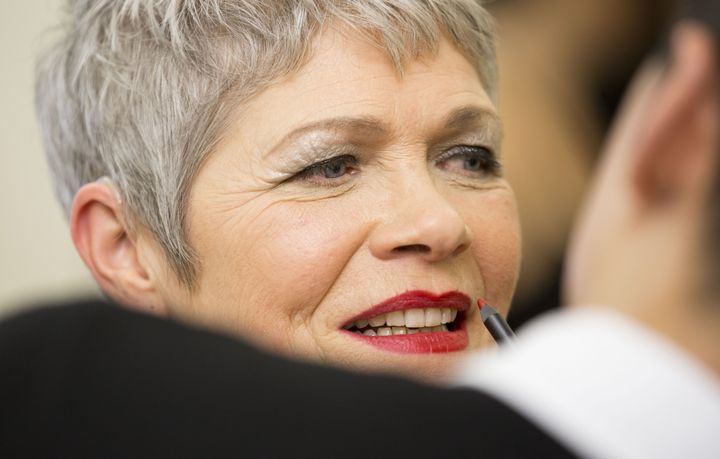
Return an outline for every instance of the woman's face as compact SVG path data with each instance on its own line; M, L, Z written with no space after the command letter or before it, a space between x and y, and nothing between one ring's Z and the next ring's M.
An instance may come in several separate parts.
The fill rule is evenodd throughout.
M463 352L492 342L482 325L474 300L480 296L506 313L515 283L518 265L519 232L513 192L499 171L500 124L494 107L471 64L447 42L443 42L436 56L408 64L401 78L383 52L361 40L348 39L335 32L326 32L317 39L312 59L299 72L259 94L233 119L223 140L198 173L189 199L188 238L200 261L198 285L188 299L177 292L165 292L178 306L173 313L188 320L227 330L273 351L358 368L398 372L426 379L443 375Z

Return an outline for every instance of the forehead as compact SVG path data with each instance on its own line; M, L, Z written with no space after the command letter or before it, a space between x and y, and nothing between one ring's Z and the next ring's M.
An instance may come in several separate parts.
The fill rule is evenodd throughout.
M437 54L427 55L405 65L402 72L398 70L384 50L379 49L362 38L353 38L330 28L317 37L308 63L296 73L274 84L245 104L230 135L241 135L244 143L251 139L256 143L247 146L257 149L266 149L297 127L330 118L364 117L376 120L395 130L411 127L415 130L432 129L445 120L450 113L460 107L475 106L494 116L495 109L473 65L448 40L441 40Z

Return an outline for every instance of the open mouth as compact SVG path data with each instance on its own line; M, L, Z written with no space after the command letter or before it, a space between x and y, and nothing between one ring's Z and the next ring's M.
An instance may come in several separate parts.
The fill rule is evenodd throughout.
M380 314L367 319L360 319L345 326L344 329L349 331L367 336L409 335L419 333L443 332L454 331L460 328L459 325L463 317L462 313L458 314L457 309L443 308L427 308L425 309L412 309L396 311Z
M380 349L400 353L438 353L459 351L467 348L469 342L466 321L466 316L470 303L470 298L465 294L455 291L438 295L423 291L410 291L384 301L352 319L342 327L342 331L352 337Z

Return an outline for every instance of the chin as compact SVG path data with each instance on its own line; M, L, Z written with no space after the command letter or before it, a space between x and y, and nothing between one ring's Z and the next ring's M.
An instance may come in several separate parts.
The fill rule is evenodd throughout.
M450 381L457 372L460 364L468 355L468 351L444 354L426 355L412 355L390 354L386 353L362 356L351 361L344 359L334 362L330 361L326 362L347 370L373 374L397 376L428 384L442 384Z

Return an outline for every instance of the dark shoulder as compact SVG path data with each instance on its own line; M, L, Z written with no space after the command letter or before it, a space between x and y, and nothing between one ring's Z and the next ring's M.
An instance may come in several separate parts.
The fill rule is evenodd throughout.
M158 457L338 457L385 456L454 457L571 457L567 450L518 413L487 394L466 389L442 390L395 378L355 374L331 368L299 363L264 353L235 339L95 302L78 302L31 312L0 322L0 401L4 412L0 420L0 450L9 453L22 451L24 457L66 455L83 456Z

